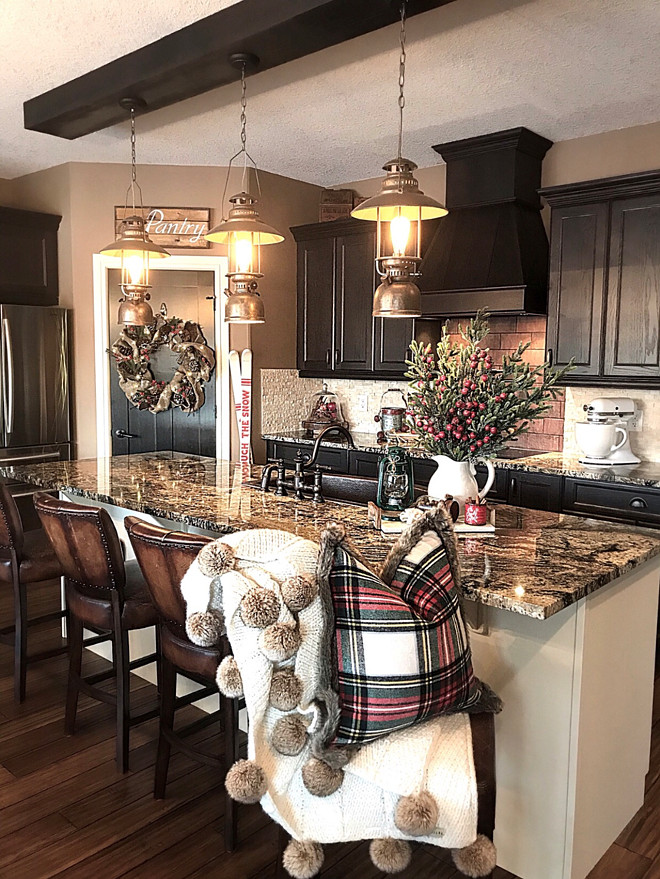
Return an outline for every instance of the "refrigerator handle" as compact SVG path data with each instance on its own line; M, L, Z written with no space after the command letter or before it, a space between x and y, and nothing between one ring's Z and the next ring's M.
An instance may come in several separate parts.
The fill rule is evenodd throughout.
M6 433L10 435L13 431L14 415L14 366L9 321L5 316L2 320L2 330L5 354L6 358L6 375L3 390L4 400Z

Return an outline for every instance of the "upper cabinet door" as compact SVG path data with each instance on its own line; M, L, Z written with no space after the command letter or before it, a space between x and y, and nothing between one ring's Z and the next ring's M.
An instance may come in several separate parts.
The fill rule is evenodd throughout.
M335 342L334 333L334 239L330 237L298 241L297 255L298 319L298 368L302 370L327 371L332 369L334 361Z
M405 360L409 353L409 346L414 336L414 322L412 318L393 319L389 318L375 318L375 324L374 369L401 377L406 370Z
M371 224L366 225L365 231L355 234L343 235L336 237L335 336L336 348L334 356L334 367L336 372L366 372L372 370L372 346L373 326L372 307L375 279L375 234Z
M557 207L552 209L550 267L547 336L548 357L556 366L565 366L573 356L576 366L571 376L598 376L602 367L602 337L605 312L607 239L609 208L607 203L601 203Z
M0 207L0 303L26 305L56 305L58 301L58 272L57 231L61 220L60 216Z
M607 376L660 378L660 192L653 195L612 201L607 309L608 311L604 372Z

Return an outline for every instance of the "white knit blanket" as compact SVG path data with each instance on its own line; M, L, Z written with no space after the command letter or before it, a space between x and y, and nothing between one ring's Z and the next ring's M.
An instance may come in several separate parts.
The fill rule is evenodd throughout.
M295 839L307 839L322 843L387 837L409 838L394 825L394 810L400 797L427 790L438 803L440 815L435 834L415 839L448 848L462 848L475 841L477 824L477 794L469 716L461 714L438 718L395 733L362 747L344 768L345 780L336 792L324 798L311 795L303 784L301 769L311 756L309 743L298 756L280 756L269 743L273 728L283 713L268 703L272 673L278 668L292 666L305 687L298 710L314 723L316 712L314 700L318 685L322 638L327 622L319 596L297 615L302 644L294 658L274 666L260 651L261 630L244 625L239 608L241 598L255 583L272 590L281 598L280 585L285 578L298 574L315 581L318 545L289 533L264 529L235 533L221 539L233 548L237 561L236 568L212 580L202 575L195 561L181 583L188 614L213 608L223 612L232 651L241 673L249 721L248 756L264 769L269 785L261 803L265 811ZM281 600L280 622L296 620Z

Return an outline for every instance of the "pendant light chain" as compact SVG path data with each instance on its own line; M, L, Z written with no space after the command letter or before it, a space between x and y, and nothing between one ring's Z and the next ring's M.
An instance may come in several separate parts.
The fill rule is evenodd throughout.
M137 179L136 162L136 144L135 121L135 109L131 106L130 113L130 121L131 131L130 135L131 151L131 192L133 213L135 213L135 187Z
M405 82L406 48L406 5L405 0L401 5L400 49L399 70L399 95L398 99L399 115L398 159L402 158L403 117L405 102L404 88Z
M246 133L247 118L246 113L247 102L246 93L245 63L242 64L241 71L241 137L242 151L244 156L242 184L242 188L245 192L246 186L247 164Z

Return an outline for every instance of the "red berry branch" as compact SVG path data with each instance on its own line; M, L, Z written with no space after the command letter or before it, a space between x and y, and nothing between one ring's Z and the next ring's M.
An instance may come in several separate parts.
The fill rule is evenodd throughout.
M528 430L531 422L549 409L559 390L556 385L573 366L553 370L546 364L534 368L522 358L530 343L520 344L512 354L503 356L502 368L495 368L489 348L479 345L488 333L488 313L481 310L464 328L458 325L463 343L452 341L446 324L434 353L430 344L411 342L407 375L409 379L408 420L422 447L434 454L444 454L458 461L480 456L492 457L505 448L517 437Z

